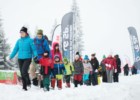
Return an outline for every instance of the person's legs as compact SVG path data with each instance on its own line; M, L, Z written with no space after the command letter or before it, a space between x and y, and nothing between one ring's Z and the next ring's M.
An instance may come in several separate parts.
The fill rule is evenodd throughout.
M24 80L22 69L24 62L24 60L22 59L18 59L18 60L20 71L22 81L23 89L26 90L27 90L25 79Z
M107 81L109 84L110 80L110 70L106 70L107 77Z
M112 83L113 81L113 70L110 70L109 77L109 83Z
M65 77L66 83L66 87L70 87L70 75L66 75Z
M78 78L78 75L76 73L74 76L74 86L77 87L78 85L78 80L77 82Z
M43 85L46 90L47 88L47 91L49 91L50 79L49 75L44 75L43 78Z
M22 74L25 82L24 86L25 86L26 89L28 85L32 85L31 84L28 71L31 61L31 59L25 59L22 67Z

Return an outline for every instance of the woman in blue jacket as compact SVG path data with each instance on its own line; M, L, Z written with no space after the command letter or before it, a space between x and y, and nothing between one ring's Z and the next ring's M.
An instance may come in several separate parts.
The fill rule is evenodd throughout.
M23 88L26 92L27 90L27 86L30 86L31 84L29 77L28 71L29 67L29 66L31 62L32 57L37 58L37 51L36 51L34 43L32 39L30 38L28 32L27 34L27 29L26 27L22 27L20 31L21 38L17 41L12 53L11 52L10 59L10 60L14 58L17 53L18 53L18 61L19 65L22 78Z

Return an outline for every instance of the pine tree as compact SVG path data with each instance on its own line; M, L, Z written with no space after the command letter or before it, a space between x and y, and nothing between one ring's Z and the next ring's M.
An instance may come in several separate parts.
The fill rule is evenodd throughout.
M81 55L82 52L84 47L83 42L84 44L83 39L83 33L81 24L80 13L79 7L77 5L76 0L73 0L72 11L74 13L73 20L74 25L73 26L73 44L74 48L73 46L74 52L73 51L74 55L76 52L80 52Z
M0 60L1 64L0 65L4 65L6 61L6 57L9 55L10 51L10 46L7 42L7 39L5 38L5 34L3 30L2 23L2 19L0 19Z

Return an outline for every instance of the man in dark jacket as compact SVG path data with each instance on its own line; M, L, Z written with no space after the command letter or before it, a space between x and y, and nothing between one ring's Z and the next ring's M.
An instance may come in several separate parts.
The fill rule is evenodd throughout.
M121 61L119 57L119 55L115 55L115 57L114 57L116 61L117 72L116 73L114 72L113 76L114 82L119 82L119 73L121 73L121 67L120 69L121 65Z
M91 57L91 61L90 62L92 66L92 70L93 70L91 79L92 85L98 85L98 73L99 63L96 57L95 58L95 54L92 54Z

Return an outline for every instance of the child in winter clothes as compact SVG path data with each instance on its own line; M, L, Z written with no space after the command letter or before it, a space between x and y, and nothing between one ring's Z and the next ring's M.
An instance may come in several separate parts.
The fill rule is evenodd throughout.
M82 85L82 81L83 69L83 63L80 61L79 56L80 55L76 55L75 58L75 60L73 64L74 68L74 84L76 88L78 85L78 84Z
M83 64L84 68L84 72L83 79L84 84L89 85L89 75L92 70L92 67L89 61L89 57L86 55L85 55Z
M65 69L64 65L60 60L60 59L59 55L55 55L54 59L55 59L53 73L53 75L55 79L52 79L51 82L51 86L54 90L55 86L55 82L57 79L57 85L58 89L62 89L62 83L63 73L65 73Z
M74 70L74 68L72 64L70 64L67 58L64 58L64 64L66 71L65 79L66 81L66 87L70 88L70 79L72 74Z
M60 61L62 61L62 55L59 48L59 43L55 42L54 41L51 52L52 59L54 62L55 58L55 55L59 56Z
M39 64L41 64L41 66L43 70L42 69L43 81L44 91L49 91L50 79L50 77L51 71L53 67L53 63L50 57L49 58L49 53L50 52L46 51L43 57L39 60Z

